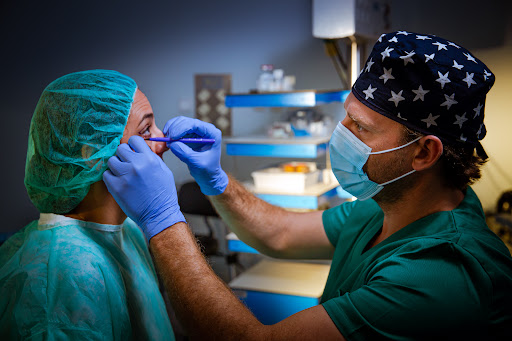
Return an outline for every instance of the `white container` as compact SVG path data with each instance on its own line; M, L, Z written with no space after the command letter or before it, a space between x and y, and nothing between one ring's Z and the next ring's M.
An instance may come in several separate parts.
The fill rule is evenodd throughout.
M383 32L389 32L390 10L389 10L391 3L389 0L313 0L312 12L313 14L313 36L317 38L330 39L336 39L355 36L369 38L377 38Z
M318 183L320 171L316 169L306 173L296 172L285 172L277 167L272 167L253 172L251 174L253 178L256 192L284 193L299 194L304 192L307 187Z
M331 168L327 168L322 170L322 179L324 184L326 184L337 183L338 181L335 176Z

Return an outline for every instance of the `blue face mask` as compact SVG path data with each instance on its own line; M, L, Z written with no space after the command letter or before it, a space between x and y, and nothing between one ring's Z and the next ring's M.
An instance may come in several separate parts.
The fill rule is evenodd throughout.
M360 200L366 200L371 198L382 190L384 186L413 173L415 170L409 172L387 182L380 184L371 181L362 169L371 154L381 154L397 150L405 147L419 140L421 137L398 147L377 152L371 152L371 148L358 139L353 133L340 122L339 122L331 137L329 144L330 157L332 170L336 178L343 189Z

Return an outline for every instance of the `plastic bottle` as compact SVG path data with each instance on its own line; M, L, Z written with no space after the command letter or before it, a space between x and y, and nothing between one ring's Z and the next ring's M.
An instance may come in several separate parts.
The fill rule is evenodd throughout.
M257 88L259 92L265 92L272 91L273 85L273 65L271 64L265 64L261 65L261 73L258 80L257 84Z
M276 69L274 70L273 71L273 84L272 91L282 91L283 89L283 85L284 73L283 69Z
M283 81L283 91L293 91L294 89L295 83L296 81L295 76L291 75L285 75Z

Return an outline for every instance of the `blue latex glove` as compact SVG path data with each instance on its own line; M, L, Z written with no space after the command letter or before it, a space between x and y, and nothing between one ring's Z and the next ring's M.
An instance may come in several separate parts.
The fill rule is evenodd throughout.
M103 175L103 179L109 191L124 212L141 227L148 240L165 229L179 222L186 222L178 203L176 189L173 174L158 155L154 153L140 136L131 136L127 145L122 143L118 148L115 156L111 157L108 162L109 169Z
M188 166L190 172L200 187L203 194L208 195L217 195L223 193L228 183L228 178L226 174L222 169L220 164L221 150L221 140L222 136L221 131L211 124L196 119L180 116L169 120L164 127L163 132L169 138L176 139L187 137L211 138L215 139L215 143L207 145L195 144L185 144L181 142L176 142L168 143L168 146L175 155Z

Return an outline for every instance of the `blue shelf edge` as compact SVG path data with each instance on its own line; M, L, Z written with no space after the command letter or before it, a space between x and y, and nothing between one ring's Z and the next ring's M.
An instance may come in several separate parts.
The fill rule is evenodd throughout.
M227 155L238 156L255 156L276 157L299 158L316 158L326 154L328 143L312 144L254 144L232 143L226 143L226 151Z
M312 297L288 295L268 292L264 292L253 290L243 290L235 288L232 288L238 297L251 311L258 319L262 323L266 325L275 324L296 313L319 304L320 298Z
M225 100L226 107L312 107L317 105L335 102L344 102L350 91L348 90L324 91L320 92L318 91L313 90L309 91L304 91L280 93L267 93L245 94L234 94L226 95Z
M250 253L255 254L259 254L259 252L255 249L251 247L243 242L239 240L228 240L228 249L232 252Z
M351 91L345 90L341 90L343 91L338 91L321 93L317 93L316 96L316 105L323 104L325 104L333 102L344 102L348 96L350 92Z

